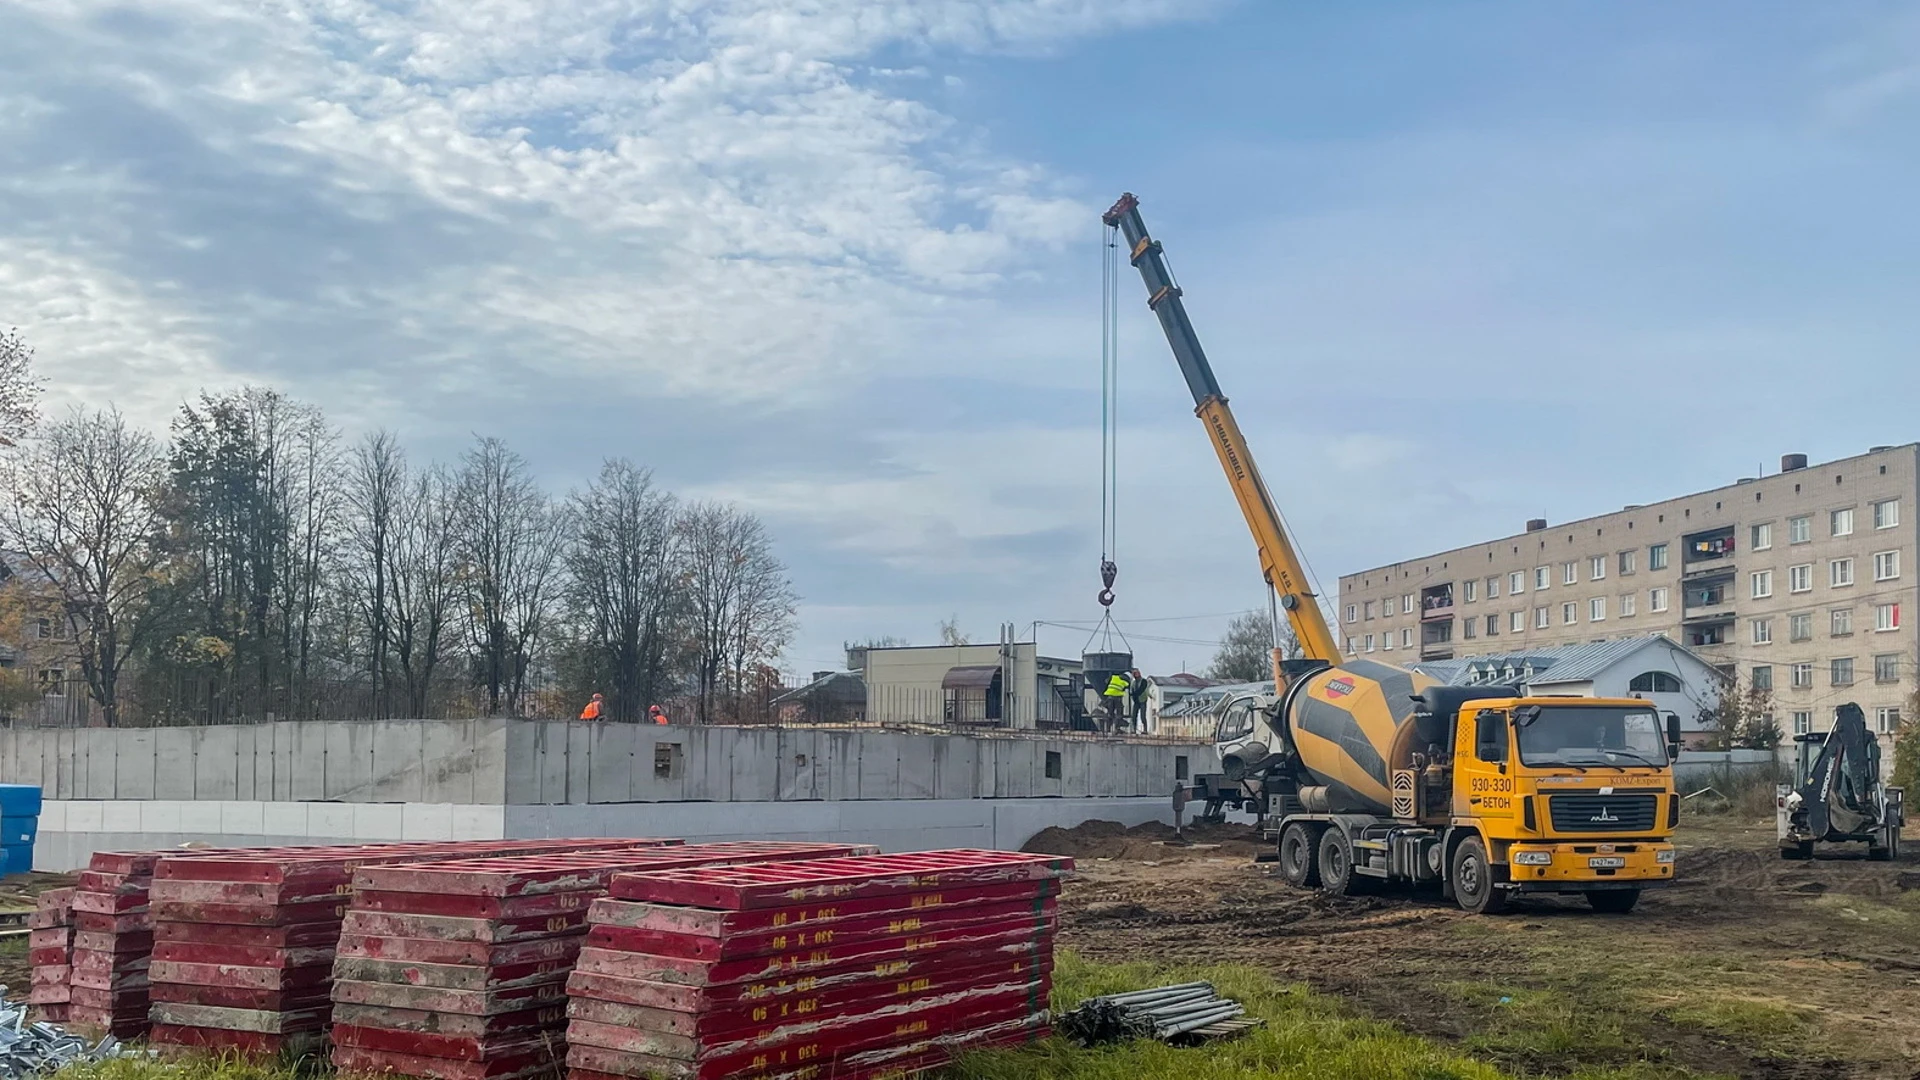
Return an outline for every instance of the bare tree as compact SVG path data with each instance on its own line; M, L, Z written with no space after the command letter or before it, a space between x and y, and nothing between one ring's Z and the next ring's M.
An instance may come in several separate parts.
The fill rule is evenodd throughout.
M0 333L0 445L8 446L15 445L31 430L38 418L37 406L42 383L33 375L31 362L35 352L19 334L17 328Z
M1257 611L1248 611L1233 618L1229 623L1207 672L1208 677L1226 682L1257 682L1272 679L1273 626L1267 614Z
M151 435L131 427L117 411L91 412L76 409L44 431L7 470L8 500L2 514L9 541L57 596L74 622L76 652L90 695L102 710L107 727L118 726L121 716L120 678L148 623L143 617L159 560L155 539L159 526L158 497L166 476L165 452Z
M469 613L469 632L478 656L477 682L485 688L489 713L498 714L503 706L518 707L548 608L562 534L561 520L521 457L497 438L483 437L463 457L459 480L457 544Z
M367 665L370 681L371 712L374 718L387 717L386 684L389 645L392 639L390 609L392 594L388 578L393 566L403 500L407 494L407 469L404 454L394 434L381 429L368 434L353 450L347 471L346 499L351 509L346 567L354 593L353 606L366 631Z
M688 627L695 668L699 722L712 720L715 699L722 690L738 694L745 686L748 669L777 656L791 636L797 600L759 519L733 507L701 502L690 507L679 519L688 603Z
M567 596L580 621L586 674L609 689L609 720L636 721L647 704L657 701L666 685L666 664L674 617L682 605L677 560L676 500L653 486L650 473L623 459L606 461L596 481L570 500L576 537L568 552Z
M341 490L339 432L328 424L318 408L279 400L284 412L284 445L278 448L279 473L270 487L278 504L275 518L283 524L277 539L284 547L280 557L279 625L282 637L282 654L293 692L292 701L309 714L313 706L311 684L315 623L333 565L346 503Z
M410 717L428 718L432 683L447 648L459 584L456 575L454 481L437 465L414 478L397 505L385 576L389 595L386 609L391 641L391 655L404 687Z
M970 637L959 628L957 613L940 622L938 626L938 633L941 640L941 644L951 646L965 646L971 644Z

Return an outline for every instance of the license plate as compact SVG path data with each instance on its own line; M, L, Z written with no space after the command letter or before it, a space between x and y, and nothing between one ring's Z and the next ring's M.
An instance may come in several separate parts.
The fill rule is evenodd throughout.
M1612 857L1593 857L1589 859L1589 868L1623 868L1625 864L1625 858L1614 856Z

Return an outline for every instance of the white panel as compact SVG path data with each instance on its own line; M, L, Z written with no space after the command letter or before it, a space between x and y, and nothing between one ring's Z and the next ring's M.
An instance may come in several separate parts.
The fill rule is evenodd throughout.
M141 802L110 800L100 802L101 816L100 832L138 832L144 829L141 812Z
M313 802L307 804L309 813L308 824L308 836L341 841L355 837L354 829L353 806L349 804Z
M102 802L90 800L69 802L66 827L70 832L102 832L103 816Z
M400 804L353 804L353 830L351 834L355 839L369 842L402 839L404 806Z
M296 837L308 837L310 824L309 803L275 801L262 804L262 830L269 835Z
M218 835L221 831L221 805L216 802L187 801L179 803L181 822L181 831L197 839L216 844Z
M221 818L221 832L231 834L262 834L266 832L264 825L264 804L257 801L233 801L220 804Z
M176 833L181 831L181 809L184 803L174 800L154 800L132 803L139 809L140 817L139 831L145 832Z
M452 805L445 803L409 803L402 806L402 839L410 841L454 840Z

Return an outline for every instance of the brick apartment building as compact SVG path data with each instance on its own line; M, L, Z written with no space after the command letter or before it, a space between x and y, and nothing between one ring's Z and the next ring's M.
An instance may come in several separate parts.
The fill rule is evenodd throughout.
M1542 520L1529 521L1524 533L1349 574L1340 578L1339 622L1350 653L1410 663L1660 633L1686 645L1744 686L1771 688L1781 728L1790 733L1825 730L1837 705L1856 701L1879 732L1897 729L1920 664L1920 638L1915 631L1916 519L1920 517L1920 444L1908 444L1809 467L1805 455L1786 455L1777 475L1743 479L1733 485L1550 527Z

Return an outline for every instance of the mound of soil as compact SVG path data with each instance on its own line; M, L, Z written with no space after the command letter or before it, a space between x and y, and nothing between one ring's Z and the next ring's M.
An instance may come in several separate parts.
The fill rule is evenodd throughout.
M1191 825L1181 831L1185 843L1176 842L1173 826L1155 821L1130 828L1109 820L1091 820L1069 829L1051 827L1039 832L1021 848L1025 852L1068 856L1088 860L1116 859L1149 862L1188 858L1231 858L1252 859L1268 847L1250 825L1229 823Z

